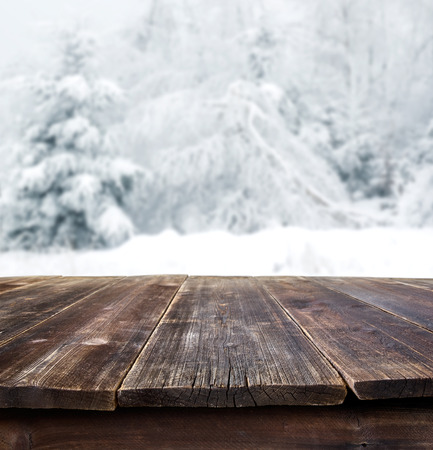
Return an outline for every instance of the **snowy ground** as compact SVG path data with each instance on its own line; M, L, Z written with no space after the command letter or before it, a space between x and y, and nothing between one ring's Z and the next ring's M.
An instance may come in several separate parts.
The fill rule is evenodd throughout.
M402 230L382 228L359 230L338 230L314 231L297 228L279 228L248 235L236 236L223 232L215 232L182 236L170 230L155 236L139 235L119 248L102 251L68 252L43 254L14 252L0 254L0 276L45 275L51 274L68 275L125 275L167 273L222 275L270 275L275 274L298 275L333 275L415 277L433 277L433 229L415 230Z

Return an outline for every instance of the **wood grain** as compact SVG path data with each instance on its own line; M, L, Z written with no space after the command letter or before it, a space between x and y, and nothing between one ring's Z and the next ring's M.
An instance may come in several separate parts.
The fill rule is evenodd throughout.
M393 283L401 283L420 288L423 288L428 290L433 291L433 279L429 279L409 278L401 278L397 279L393 278L387 278L383 279L384 278L381 279L386 280ZM377 279L379 278L375 278L373 279Z
M24 288L32 284L37 283L41 283L56 277L6 277L4 278L0 278L0 295L5 292L16 289Z
M346 393L345 385L335 371L307 340L299 329L270 296L251 278L190 277L182 287L126 378L118 394L119 406L194 406L223 407L265 405L324 404L337 404L342 402Z
M331 277L319 278L310 278L328 288L344 293L368 303L404 318L414 323L433 331L433 290L431 291L413 286L395 282L394 280L388 280L357 278L335 278Z
M117 388L174 295L184 280L185 276L126 277L106 289L98 291L34 328L19 336L0 348L0 407L93 409L110 410L115 409Z
M348 449L378 448L383 449L433 449L433 405L425 399L416 401L360 402L335 406L310 407L306 406L208 409L202 408L120 408L113 412L80 411L14 410L0 412L0 447L7 449L70 449L74 448L97 449L195 449Z
M0 346L33 327L64 310L97 290L105 288L118 281L120 277L93 278L66 277L64 278L55 278L41 283L31 284L23 288L3 293L0 297Z
M433 396L433 333L346 295L326 288L320 284L300 278L262 278L261 283L280 303L297 322L318 348L334 365L355 393L361 399L374 399Z

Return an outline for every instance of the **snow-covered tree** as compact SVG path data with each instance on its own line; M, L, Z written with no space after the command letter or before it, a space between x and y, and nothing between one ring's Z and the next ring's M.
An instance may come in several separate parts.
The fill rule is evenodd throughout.
M411 157L402 161L402 165L406 170L405 174L408 181L404 184L407 184L400 201L399 220L401 224L413 226L433 226L433 195L430 194L433 192L433 120L431 120L425 131L415 146L412 150Z
M135 229L125 210L135 187L143 172L135 165L117 157L109 139L108 125L116 119L116 107L122 99L122 92L115 83L97 77L91 67L95 45L91 37L81 32L69 33L64 37L59 70L55 75L34 77L30 83L35 102L32 110L28 111L28 118L22 141L16 149L15 168L3 195L1 247L5 249L38 249L52 247L86 248L118 245L130 237Z
M143 227L154 231L172 226L184 233L207 229L226 229L236 233L251 232L276 224L314 227L319 220L322 227L355 225L356 219L335 205L346 198L344 188L327 163L286 127L287 99L283 91L274 84L239 80L230 85L225 97L203 105L207 110L207 120L211 120L214 134L187 148L170 148L160 153L160 160L156 165L159 170L154 187L154 195L143 209L143 214L151 221Z
M317 227L358 223L348 219L346 203L363 215L375 217L361 223L390 223L396 215L401 196L408 198L410 192L423 192L415 186L432 157L430 138L423 131L433 114L433 57L433 4L424 0L303 0L221 0L217 2L198 0L148 0L133 17L131 25L120 31L105 33L102 48L98 52L99 74L108 73L125 88L131 101L125 104L123 120L117 122L110 104L104 109L87 106L72 116L86 119L106 141L108 127L116 147L152 172L155 178L140 193L139 202L129 202L128 209L139 232L159 231L169 226L186 232L210 228L225 228L241 233L265 227L272 223ZM44 96L75 77L75 88L83 79L93 93L98 80L89 66L94 60L90 45L83 43L77 47L71 39L59 76L37 83L39 111L20 106L16 96L0 82L0 152L3 156L0 171L6 174L9 163L4 156L12 153L16 111L31 111L27 115L42 131L57 124L57 134L67 133L66 120L58 119L59 93ZM27 126L22 155L42 144L61 153L61 135L54 144ZM13 180L0 188L6 197L6 186L15 193L11 198L26 198ZM413 223L424 223L419 208L404 216ZM125 211L125 201L133 198L128 194L115 204ZM109 161L112 156L105 150L96 157ZM48 117L46 106L52 104L53 118ZM36 162L26 162L26 171L37 166ZM77 134L75 146L85 149ZM94 215L88 214L88 223L95 223Z

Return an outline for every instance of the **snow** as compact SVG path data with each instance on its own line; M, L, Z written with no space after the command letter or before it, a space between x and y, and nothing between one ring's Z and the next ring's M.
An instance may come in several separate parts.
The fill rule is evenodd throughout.
M236 236L223 231L184 235L180 235L170 230L154 236L144 235L136 236L120 247L109 250L51 253L8 252L0 254L0 276L51 275L75 276L132 275L167 273L181 273L193 275L285 275L417 277L433 277L433 229L412 230L407 229L374 228L359 230L307 230L300 228L285 228L281 227L248 235Z
M133 236L134 232L134 227L131 221L123 211L117 205L109 205L104 211L96 220L95 230L104 240L108 245L113 246L119 245L119 244L124 242Z
M431 193L433 185L433 166L430 165L420 170L414 182L409 185L401 202L401 213L400 218L402 223L405 222L412 226L430 226L433 222L433 206Z
M72 76L67 76L60 80L57 86L56 85L58 95L63 97L76 103L82 103L88 101L88 100L92 93L91 89L87 81L83 76L79 75L70 75Z
M75 145L79 148L92 149L96 147L100 144L101 138L100 134L97 128L93 126L87 118L79 116L77 116L59 123L55 123L50 129L49 132L50 136L56 137L58 145L64 147L71 147Z
M4 273L119 274L172 272L207 273L429 276L432 268L427 256L430 252L433 216L433 112L431 48L432 4L397 0L383 2L334 0L331 5L319 0L222 0L218 1L134 0L39 0L18 0L0 5L0 168L0 249L42 249L44 253L0 253ZM90 252L90 247L117 245L130 238L121 248ZM80 252L55 253L60 246L81 248ZM370 228L388 225L415 229Z
M111 111L116 110L116 104L109 100L116 98L114 84L86 73L93 47L86 34L75 33L64 37L62 57L64 61L56 75L52 74L44 79L35 78L35 109L29 116L29 125L22 130L30 139L20 141L21 154L16 154L14 171L0 183L8 187L3 193L0 185L0 206L1 210L0 245L2 249L16 249L33 250L51 247L84 248L116 246L128 240L134 234L134 224L123 209L128 202L127 196L133 189L134 179L141 174L140 166L133 172L131 162L127 165L111 154L110 141L106 129Z

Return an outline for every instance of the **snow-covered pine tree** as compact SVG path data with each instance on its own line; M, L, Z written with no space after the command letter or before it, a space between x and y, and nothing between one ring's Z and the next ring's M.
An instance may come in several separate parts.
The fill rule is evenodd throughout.
M125 211L129 198L133 195L134 185L143 174L142 170L133 164L115 156L108 134L108 127L115 118L114 112L122 97L122 91L114 83L94 76L90 67L93 59L95 45L93 39L82 32L69 32L63 39L60 68L54 76L34 78L31 83L35 104L34 110L29 112L30 117L17 153L14 171L2 201L3 218L1 248L6 249L39 249L51 247L94 248L118 245L133 235L134 226Z

